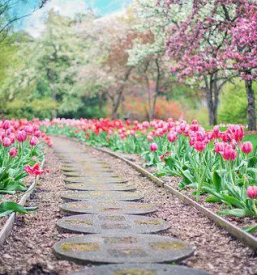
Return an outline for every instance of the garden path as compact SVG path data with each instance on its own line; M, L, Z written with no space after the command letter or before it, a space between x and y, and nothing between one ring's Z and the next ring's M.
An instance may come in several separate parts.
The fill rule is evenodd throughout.
M150 234L166 230L169 227L166 222L160 219L144 216L156 210L155 206L143 203L143 196L136 191L136 187L131 183L118 176L113 172L108 163L96 158L80 148L73 146L75 142L68 139L53 137L53 147L61 162L66 184L62 197L64 204L60 207L66 215L57 222L57 226L60 231L71 233L75 236L57 242L53 247L55 255L59 258L78 263L86 266L104 264L99 267L92 267L73 274L132 274L170 274L174 272L178 274L207 274L202 271L181 266L168 265L167 263L178 263L194 254L194 248L190 245L175 238Z

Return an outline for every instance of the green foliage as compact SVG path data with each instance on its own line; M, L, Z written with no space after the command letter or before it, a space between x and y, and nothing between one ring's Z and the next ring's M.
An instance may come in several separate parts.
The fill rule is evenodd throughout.
M244 83L243 81L236 80L234 84L229 83L225 85L220 99L221 101L220 108L218 113L218 117L219 121L221 121L225 123L236 123L247 124L247 100L245 88ZM257 89L257 84L255 83L254 83L253 87L256 92Z
M87 88L81 80L82 71L88 63L88 55L84 52L92 46L77 30L78 21L58 15L50 11L46 23L46 29L42 36L35 39L26 35L22 36L16 40L15 47L8 45L7 49L10 51L10 55L3 53L4 58L2 64L0 62L0 113L6 117L26 118L31 119L36 116L41 119L50 118L56 115L65 117L94 116L104 115L104 113L99 111L99 106L104 107L105 102L98 100L91 100L99 97L95 94L100 90ZM82 20L86 20L89 25L91 21L87 17ZM86 103L92 104L92 107Z

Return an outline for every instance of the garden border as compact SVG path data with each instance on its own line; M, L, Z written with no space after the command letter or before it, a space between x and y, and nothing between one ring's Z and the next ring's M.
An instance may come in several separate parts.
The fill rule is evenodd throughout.
M7 238L11 235L14 224L16 220L17 214L18 213L12 212L2 228L0 232L0 248L6 242ZM38 182L40 176L37 176L27 191L23 195L18 203L23 206L24 206L26 202L32 193L34 192ZM44 158L41 164L41 168L45 167L44 166L45 158Z
M169 191L183 202L193 206L200 212L211 220L217 225L224 229L233 236L255 251L257 252L257 239L250 234L244 231L230 222L226 220L220 216L201 205L187 196L181 193L169 185L164 183L163 181L147 171L143 168L137 165L125 158L115 153L102 148L94 147L98 151L105 153L115 158L119 159L123 161L148 178L158 185L158 186L163 187Z

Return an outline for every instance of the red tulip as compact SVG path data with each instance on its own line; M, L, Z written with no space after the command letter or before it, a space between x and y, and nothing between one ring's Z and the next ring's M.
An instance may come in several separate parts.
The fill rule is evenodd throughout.
M43 174L44 172L49 173L49 170L41 170L40 168L40 164L38 163L36 163L33 167L28 165L25 165L24 169L27 174L38 176Z

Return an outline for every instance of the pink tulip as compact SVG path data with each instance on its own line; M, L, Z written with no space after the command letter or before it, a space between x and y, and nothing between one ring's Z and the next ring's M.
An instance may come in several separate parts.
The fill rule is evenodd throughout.
M176 141L177 137L177 133L173 131L170 131L167 136L167 138L171 143L172 141L172 143Z
M26 140L27 136L26 132L23 130L22 131L18 131L17 136L17 140L20 142L24 142Z
M204 142L198 141L194 144L194 148L198 151L203 151L206 147L206 143Z
M256 199L257 197L257 186L251 186L247 188L247 193L248 197L252 199Z
M5 120L3 123L2 128L6 130L10 128L10 121L9 120Z
M34 136L38 138L41 136L41 131L37 130L34 132Z
M191 124L190 126L190 130L195 132L199 130L199 125L197 124Z
M223 152L225 148L225 143L223 142L217 142L216 144L215 142L214 150L215 148L215 152L219 154Z
M10 138L6 137L3 139L3 146L5 147L9 147L12 143Z
M236 125L235 128L235 139L237 142L242 141L242 140L244 136L244 131L241 125Z
M153 141L153 136L152 135L148 135L147 138L147 139L149 142Z
M151 126L150 125L148 121L144 121L142 124L142 127L146 129L147 129Z
M24 130L25 130L28 135L32 135L34 130L33 126L26 126Z
M231 161L236 159L237 153L232 147L232 146L227 144L225 147L224 152L222 154L223 158L228 161Z
M244 142L242 146L241 147L241 151L242 149L243 153L248 154L252 152L253 148L253 146L251 142Z
M158 145L156 143L152 143L151 145L150 143L150 150L153 151L153 152L158 150Z
M14 158L18 153L17 149L14 147L10 149L9 153L12 159L13 158Z
M37 137L33 136L30 140L30 144L31 146L35 146L36 145L38 141Z

